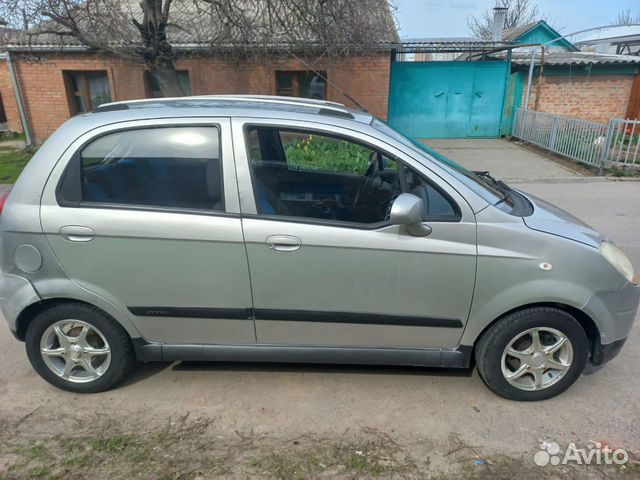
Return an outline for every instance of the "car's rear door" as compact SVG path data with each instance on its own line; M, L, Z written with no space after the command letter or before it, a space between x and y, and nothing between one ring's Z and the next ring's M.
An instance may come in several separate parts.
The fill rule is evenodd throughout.
M402 159L398 151L384 150L385 145L374 138L348 130L301 122L272 120L252 121L233 119L233 132L241 202L243 226L251 275L258 344L376 347L455 347L458 343L471 306L476 267L476 229L474 213L456 191L444 192L442 179L429 179L427 170L416 165L410 168L389 158ZM431 210L425 217L433 231L428 237L413 237L387 220L390 203L402 190L421 195ZM278 132L270 146L269 130ZM404 187L398 186L401 167ZM337 178L334 182L328 181L331 173Z
M255 337L248 269L241 226L229 118L137 121L103 127L76 140L56 167L45 189L41 210L43 230L56 256L69 276L81 286L103 297L124 311L147 340L169 343L212 344L255 344Z

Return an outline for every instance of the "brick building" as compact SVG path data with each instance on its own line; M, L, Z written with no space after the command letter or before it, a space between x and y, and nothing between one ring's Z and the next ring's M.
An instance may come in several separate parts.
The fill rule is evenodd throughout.
M321 55L312 41L283 49L275 48L267 55L257 53L248 56L254 60L238 60L226 50L224 55L217 53L208 42L221 27L213 17L204 16L188 1L175 7L173 17L191 28L183 28L167 22L167 35L175 53L182 91L188 95L231 94L256 94L297 96L337 101L354 106L338 89L345 91L376 116L387 117L391 44L398 41L398 34L386 0L373 0L366 5L379 7L370 9L370 28L376 33L366 36L368 44L380 47L367 55L332 57ZM4 61L0 61L0 90L9 130L22 131L26 122L34 143L41 143L69 117L90 111L105 102L158 97L161 93L154 77L149 74L144 64L88 48L66 33L51 33L60 27L50 22L34 30L17 32L5 42ZM136 2L131 2L132 7L120 28L128 32L131 42L138 42L140 37L127 16L141 14ZM266 21L264 25L257 25L262 35L272 34ZM106 45L123 43L123 36L114 39L106 38ZM78 21L92 23L91 16ZM228 38L229 46L236 40Z
M587 120L598 123L606 123L612 118L638 118L637 102L640 97L640 90L633 85L639 83L640 57L573 52L569 53L546 54L544 72L540 89L537 88L540 81L539 67L535 67L528 107L534 109L539 91L541 96L536 106L538 111ZM522 68L518 74L524 86L520 105L524 106L526 94L526 69ZM530 58L520 62L516 59L513 65L517 67L519 62L523 67L530 62Z
M512 71L510 89L513 95L514 108L525 107L528 71L531 63L531 55L534 54L534 69L529 98L528 108L548 113L583 119L599 123L606 123L612 118L638 118L640 111L640 56L580 51L577 46L563 38L557 40L561 35L544 21L539 21L534 23L503 32L504 39L523 46L512 53ZM545 44L544 60L539 46L526 46L533 44Z
M252 61L238 61L210 56L178 56L177 64L184 90L193 95L222 94L253 94L309 96L351 104L331 83L336 84L376 116L386 118L388 97L390 58L389 52L381 51L369 55L345 58L317 63L314 58L305 59L332 82L327 84L311 72L307 66L295 59L272 59L268 62ZM74 115L89 111L101 102L156 97L159 93L150 80L144 65L124 60L117 57L94 53L68 53L52 47L51 51L25 52L9 51L23 100L25 112L35 143L41 143L66 120ZM0 91L10 131L23 131L7 61L0 63Z

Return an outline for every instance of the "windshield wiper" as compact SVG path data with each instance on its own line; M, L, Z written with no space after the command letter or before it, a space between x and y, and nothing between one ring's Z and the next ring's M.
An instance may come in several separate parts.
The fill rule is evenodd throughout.
M513 189L501 180L497 179L490 175L489 171L473 171L473 173L484 179L500 192L503 194L503 195L500 201L496 203L496 205L500 203L504 202L510 198Z
M497 188L502 191L509 192L513 189L501 180L497 179L491 176L489 171L473 171L473 173L487 180Z

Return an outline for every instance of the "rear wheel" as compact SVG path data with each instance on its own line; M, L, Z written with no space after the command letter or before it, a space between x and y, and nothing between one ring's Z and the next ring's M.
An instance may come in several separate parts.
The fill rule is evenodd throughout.
M571 386L577 379L585 367L588 356L588 339L581 325L568 313L558 309L546 307L537 307L523 310L504 317L491 327L478 341L476 351L476 361L480 375L489 388L495 393L505 398L516 400L531 401L547 399L559 394Z
M55 306L37 315L29 325L26 334L26 348L29 360L39 375L54 386L67 390L83 393L99 392L113 387L124 379L134 362L134 355L130 340L125 330L107 314L92 306L78 303L63 303Z

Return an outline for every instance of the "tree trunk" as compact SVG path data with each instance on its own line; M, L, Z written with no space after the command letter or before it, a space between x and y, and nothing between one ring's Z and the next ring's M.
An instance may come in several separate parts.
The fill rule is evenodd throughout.
M179 80L179 76L177 70L171 67L162 67L160 68L150 68L149 74L153 76L161 92L163 97L177 97L184 96L185 93Z
M130 20L139 31L144 47L140 49L140 53L149 69L149 73L155 80L163 97L178 97L186 95L179 81L179 76L175 66L175 58L171 44L168 39L166 29L172 0L141 0L140 4L143 14L142 22L134 18Z

